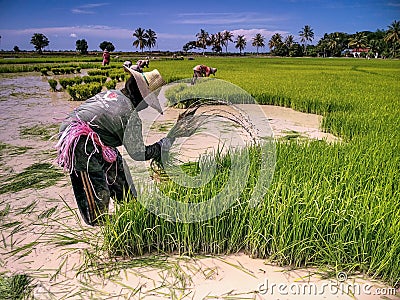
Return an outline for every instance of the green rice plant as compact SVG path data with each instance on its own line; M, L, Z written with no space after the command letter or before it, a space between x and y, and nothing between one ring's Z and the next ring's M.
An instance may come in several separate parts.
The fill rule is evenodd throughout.
M153 61L152 67L157 68L165 79L192 77L192 65L201 63L218 68L217 77L236 84L251 94L258 103L284 106L305 112L322 114L322 130L338 135L343 142L329 144L323 141L291 140L277 141L277 158L274 178L263 200L254 208L246 205L246 193L242 193L236 204L222 214L207 221L195 223L182 223L169 221L154 214L141 204L154 198L151 187L145 188L138 198L118 207L116 214L104 228L105 250L114 255L132 256L145 253L178 253L182 254L209 253L217 254L244 251L253 256L267 259L278 264L296 267L313 266L331 270L335 272L361 273L384 281L394 286L400 278L400 201L400 155L400 84L400 62L394 60L308 59L246 58L245 63L237 58L199 58L194 62ZM219 191L223 176L219 174L218 183L197 191L163 182L163 191L180 202L205 200ZM197 84L192 87L179 83L165 94L176 102L185 98ZM215 95L215 90L210 92L210 96Z
M35 124L37 125L29 126L25 126L21 127L20 131L20 135L23 137L32 137L30 136L38 137L42 140L47 141L51 139L53 137L58 133L59 125L55 124Z
M72 78L61 78L58 80L60 84L64 90L67 89L68 86L73 86L79 84L81 84L83 81L82 77L78 76L76 76Z
M33 299L32 292L35 286L33 283L33 279L29 276L25 274L17 274L12 276L0 275L0 298L3 299L18 300L29 299Z
M12 73L27 72L31 72L35 71L35 66L31 65L0 65L0 73Z
M186 107L188 107L200 100L218 100L222 99L227 102L234 104L255 103L254 99L242 89L234 85L228 83L224 84L217 80L213 80L209 78L198 78L195 85L191 85L189 80L183 80L172 86L166 90L165 95L168 100L168 105L184 103ZM199 99L199 95L201 95L201 99Z
M113 80L115 80L119 82L127 80L126 79L126 75L128 74L124 71L118 70L114 70L109 72L109 77Z
M77 101L84 101L102 91L102 84L95 82L87 84L72 86L67 87L67 91L71 97L72 100Z
M105 82L104 86L108 89L110 90L111 89L115 89L116 87L117 82L114 80L110 80L106 82Z
M41 68L40 71L42 76L47 76L48 74L49 69L47 68Z
M63 69L65 74L71 74L75 72L75 68L73 67L64 67Z
M246 178L246 172L255 175L246 182L242 182L244 188L241 192L234 188L225 190L226 194L224 202L230 197L234 204L228 208L217 218L194 223L185 223L175 222L154 214L145 208L156 204L162 210L162 205L169 205L164 203L160 203L150 190L140 195L138 201L130 201L118 208L116 214L109 219L104 228L105 246L110 253L126 256L139 255L155 252L178 253L182 255L193 255L197 253L212 253L216 254L238 252L244 245L245 224L250 207L249 202L258 178L258 149L253 147L250 151L250 168L239 168L242 173L235 176ZM215 163L216 167L215 177L203 187L195 188L188 188L179 185L172 180L163 180L158 187L161 192L175 201L185 203L202 203L208 199L216 196L229 184L231 160L244 161L240 156L246 154L239 151L223 155L218 153L213 157L206 157L202 164L206 170L208 164ZM196 163L182 166L188 174L195 174L199 171ZM202 213L209 214L227 204L216 202L215 206L207 207ZM189 216L194 212L186 211ZM236 195L240 195L238 199ZM142 203L146 203L145 207Z
M62 74L62 72L61 68L57 67L53 67L52 69L51 67L51 71L54 75L58 75Z
M3 179L2 185L0 187L0 194L11 192L17 192L28 188L41 189L53 185L65 175L59 170L55 168L52 164L46 163L36 163L24 169L22 172L14 174L8 177Z
M378 60L287 58L265 58L197 57L194 61L155 60L151 62L152 68L157 68L167 82L192 77L194 65L202 63L219 69L215 77L235 84L252 95L258 103L284 106L300 111L322 115L322 129L341 138L341 142L335 143L292 139L277 141L277 158L274 178L262 201L254 208L246 203L254 183L248 182L235 203L223 213L209 220L195 223L180 223L156 216L141 203L152 203L154 186L145 187L138 197L118 206L102 230L105 250L111 255L122 255L127 258L146 253L170 253L191 254L202 253L223 254L241 251L282 265L322 267L334 273L340 271L362 273L395 286L400 278L400 221L400 173L400 85L400 60ZM204 201L221 190L228 176L229 159L222 159L216 178L203 188L191 189L172 184L166 177L158 186L163 192L178 201L194 203ZM192 86L178 85L170 91L173 102L183 99L203 83ZM17 65L0 65L13 70L33 70L33 66L20 61ZM181 167L189 174L197 174L197 165L193 163ZM98 68L99 62L78 62L83 69ZM250 175L258 170L256 165L249 169ZM217 86L209 95L216 96ZM9 223L10 228L21 225ZM87 96L78 99L87 100Z
M49 79L48 82L50 86L52 91L54 92L58 90L57 89L58 81L54 79Z
M16 146L0 142L0 161L4 159L2 158L9 157L20 155L26 153L29 149L33 149L31 147L21 146Z
M48 55L40 57L21 57L13 59L5 60L5 59L0 61L0 65L15 64L42 64L46 63L51 64L70 64L95 62L101 62L101 59L99 57L87 56L72 56L64 55L66 56L61 55L49 56Z
M98 75L94 76L83 76L82 78L84 83L86 83L86 84L95 82L103 84L106 82L107 78L106 76L101 75Z
M109 70L105 69L107 70L94 69L96 70L90 70L87 72L89 76L95 76L99 75L108 77L109 75Z

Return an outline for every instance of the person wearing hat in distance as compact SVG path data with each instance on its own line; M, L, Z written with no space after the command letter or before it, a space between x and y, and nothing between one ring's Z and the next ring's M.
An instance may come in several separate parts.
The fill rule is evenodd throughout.
M198 77L208 77L212 74L214 76L217 71L217 69L215 68L209 67L205 65L196 65L193 69L194 73L193 75L192 84L194 84Z
M103 52L103 59L102 64L103 66L108 65L109 65L110 61L110 54L108 50L106 48Z
M151 145L145 146L143 142L141 122L137 112L150 106L162 114L162 110L157 98L152 96L151 92L165 84L158 70L143 73L139 73L129 68L124 67L131 75L121 90L110 90L102 92L88 99L67 116L60 126L59 139L56 145L58 155L57 162L65 171L69 171L75 198L81 215L85 223L92 226L101 224L101 216L108 212L110 197L114 198L117 202L123 200L126 193L137 196L136 191L128 172L124 172L124 160L116 147L123 145L126 128L137 126L140 134L136 135L133 144L143 145L142 152L137 154L133 153L133 159L138 160L160 159L162 151L170 149L174 139L166 137ZM132 156L130 151L127 152Z
M149 60L138 60L136 64L137 65L132 65L132 62L130 61L125 61L123 64L124 67L129 68L138 72L143 73L144 66L145 67L149 68Z

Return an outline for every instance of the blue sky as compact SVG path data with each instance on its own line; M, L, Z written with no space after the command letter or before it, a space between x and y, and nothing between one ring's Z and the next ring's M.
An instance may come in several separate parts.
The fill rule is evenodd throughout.
M89 50L99 50L99 44L103 41L111 41L118 51L134 51L132 34L137 27L154 30L158 36L156 50L182 50L182 46L187 42L195 39L195 35L203 28L210 34L225 30L232 31L235 35L244 34L247 39L246 51L255 51L251 45L251 39L257 33L261 33L268 41L273 34L278 32L285 36L292 34L299 41L298 33L306 25L312 26L315 36L315 43L326 33L338 31L349 33L367 30L385 29L395 20L400 20L400 0L329 1L325 0L297 0L275 1L249 0L219 0L161 1L157 0L137 1L68 1L38 0L34 1L8 0L0 0L0 49L11 50L16 46L23 50L33 50L30 40L34 33L42 33L49 39L50 43L46 50L75 50L75 41L82 38L88 42ZM229 50L236 51L231 43Z

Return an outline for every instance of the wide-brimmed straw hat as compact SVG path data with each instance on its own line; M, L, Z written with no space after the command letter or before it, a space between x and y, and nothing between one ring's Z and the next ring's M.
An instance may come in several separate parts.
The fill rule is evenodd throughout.
M124 69L130 73L135 79L140 92L145 102L151 107L155 109L159 112L162 113L161 107L156 95L149 96L152 92L156 90L166 84L166 83L157 69L155 69L149 72L145 72L141 73L132 69L128 64L124 63Z

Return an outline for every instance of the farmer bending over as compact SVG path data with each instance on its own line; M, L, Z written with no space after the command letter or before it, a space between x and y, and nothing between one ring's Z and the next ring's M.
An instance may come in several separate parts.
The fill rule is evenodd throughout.
M198 77L209 77L210 75L211 74L216 75L214 74L218 71L217 70L216 68L209 67L205 65L196 65L193 69L194 72L192 82L193 85L196 81Z
M150 106L162 113L158 99L152 94L143 101L145 97L165 83L157 70L141 74L129 68L124 67L131 75L127 81L124 88L120 90L110 90L102 92L87 100L73 111L60 126L59 140L56 146L58 153L57 163L69 172L76 201L81 215L87 225L98 225L102 215L108 212L110 197L114 197L117 202L123 200L125 193L130 192L132 196L137 196L136 191L131 178L127 178L124 169L124 161L116 147L123 145L125 132L134 127L137 134L132 134L130 142L135 145L143 145L141 153L132 153L127 149L129 154L136 160L160 159L161 150L169 149L174 139L166 137L151 145L144 147L141 126L141 122L137 112Z
M141 73L143 73L144 66L145 67L149 68L149 60L138 60L136 64L137 65L132 65L132 62L130 61L125 61L123 65L126 67Z

